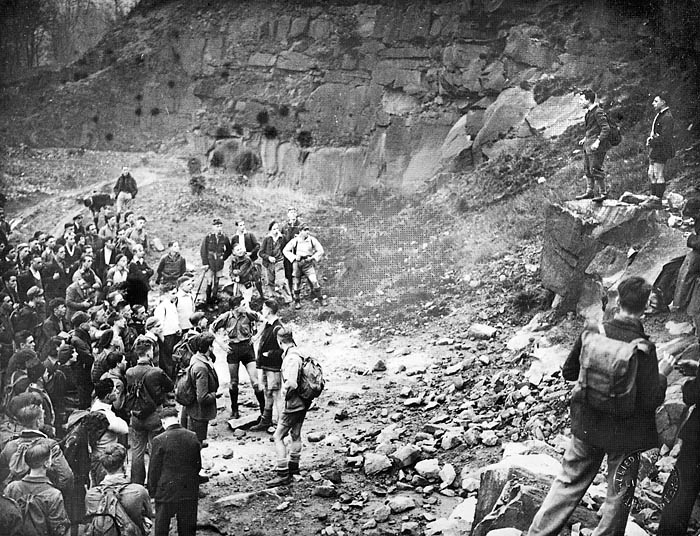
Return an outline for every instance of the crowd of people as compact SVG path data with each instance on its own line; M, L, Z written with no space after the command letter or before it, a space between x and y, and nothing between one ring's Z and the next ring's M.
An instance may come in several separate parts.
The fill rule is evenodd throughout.
M261 245L240 219L232 237L225 236L221 219L213 219L212 232L204 237L200 248L204 270L200 278L189 271L176 241L171 242L154 271L145 259L150 243L145 217L132 212L138 190L129 170L124 168L108 201L104 201L86 226L78 213L58 237L38 230L27 242L15 244L4 212L0 211L0 385L0 484L5 491L0 502L0 534L77 535L80 527L88 527L90 535L107 534L115 522L122 534L149 534L153 523L156 535L168 535L171 518L176 516L179 535L195 535L199 486L207 477L201 474L201 449L207 447L208 423L217 416L218 380L213 349L219 335L227 341L226 356L231 376L230 390L231 418L240 418L238 384L240 364L245 367L260 409L252 432L273 433L273 415L277 416L275 475L269 485L284 485L298 471L301 427L310 402L294 396L300 361L291 331L282 324L278 309L292 303L299 309L302 278L308 281L314 301L324 303L315 269L324 249L291 207L284 225L272 221ZM255 288L263 302L261 313L250 307ZM292 443L288 458L283 439L291 433ZM154 282L159 292L157 299L150 295ZM191 400L177 395L190 389ZM224 267L230 258L227 280Z

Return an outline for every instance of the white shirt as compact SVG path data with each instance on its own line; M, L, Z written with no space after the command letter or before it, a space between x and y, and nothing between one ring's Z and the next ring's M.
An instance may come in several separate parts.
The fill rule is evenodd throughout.
M177 307L168 298L161 300L161 301L154 310L154 316L160 323L163 329L163 335L165 336L175 334L180 328L179 316L178 314Z

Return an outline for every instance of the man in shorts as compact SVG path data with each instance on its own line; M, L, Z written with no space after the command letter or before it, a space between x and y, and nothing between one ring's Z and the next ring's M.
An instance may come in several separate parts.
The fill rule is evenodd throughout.
M303 399L297 392L299 375L302 364L302 357L296 346L291 329L280 328L275 330L277 342L283 352L281 372L282 380L282 388L281 393L284 399L284 408L279 417L277 427L273 436L276 456L276 477L265 483L270 487L285 485L291 482L292 476L299 473L299 464L302 447L301 436L301 431L309 406L309 402ZM287 450L284 440L288 434L291 438L289 457L287 457Z
M276 329L281 328L282 324L278 316L278 303L273 299L266 299L262 309L262 319L264 323L259 339L256 357L256 365L259 370L260 383L264 392L265 406L259 423L249 429L252 431L267 431L272 425L273 408L277 405L277 415L281 415L280 400L281 376L280 371L282 363L282 351L279 346L275 335Z
M218 317L211 326L211 330L214 334L220 329L224 329L228 339L228 346L227 361L231 380L229 391L231 403L231 413L232 419L238 419L240 416L238 408L238 399L239 369L241 364L245 367L247 372L262 414L265 407L265 399L264 394L258 383L258 372L256 366L252 338L255 332L255 323L260 319L260 315L251 310L247 303L243 302L242 296L234 296L229 301L229 310Z

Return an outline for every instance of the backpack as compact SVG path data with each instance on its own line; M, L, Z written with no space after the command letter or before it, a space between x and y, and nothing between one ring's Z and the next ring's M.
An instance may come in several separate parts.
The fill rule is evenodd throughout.
M636 379L638 366L638 352L650 352L650 343L646 339L640 338L630 342L626 342L608 338L605 334L604 326L600 325L597 331L586 331L581 335L582 341L578 387L584 393L586 404L594 410L624 418L632 416L635 412L637 393Z
M18 384L29 379L26 372L22 370L15 370L12 374L9 381L4 387L2 399L2 407L6 412L13 397L21 393L17 392Z
M189 364L191 357L195 353L191 347L191 344L193 337L186 336L174 346L172 356L174 361L182 368L186 368Z
M85 515L85 536L142 536L142 531L127 513L120 501L120 494L128 484L117 486L97 486L94 488L100 491L101 497L96 512Z
M297 392L302 399L309 401L319 396L325 387L325 382L321 365L315 358L297 351L302 361L299 372Z
M126 391L123 409L130 412L136 417L141 419L147 417L156 411L157 405L145 382L146 378L151 371L149 369L132 383L127 382Z
M621 131L619 125L616 121L612 119L608 113L605 113L610 129L609 142L612 147L617 146L621 143L622 139Z
M21 496L16 501L21 512L22 518L22 528L20 532L24 536L45 536L48 531L47 521L48 517L48 513L44 511L41 503L36 495L30 494Z
M67 425L69 430L59 443L68 464L76 476L76 481L86 478L90 468L90 454L99 440L109 427L109 423L105 413L100 411L90 412L83 410L78 410L72 414Z
M191 379L190 372L191 365L186 368L179 371L175 384L175 401L185 407L192 405L196 400L196 390Z

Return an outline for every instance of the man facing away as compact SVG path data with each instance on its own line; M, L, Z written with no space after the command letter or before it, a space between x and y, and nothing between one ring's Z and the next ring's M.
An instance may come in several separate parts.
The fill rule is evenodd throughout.
M557 477L529 529L528 536L554 536L559 534L598 473L603 457L607 454L607 497L601 510L602 516L592 536L623 536L634 494L639 466L639 453L657 446L655 410L663 402L667 383L666 377L674 366L670 358L657 362L655 346L650 341L638 355L635 407L631 417L622 417L600 411L588 404L585 390L575 388L571 400L571 421L572 437L563 459L561 472ZM620 283L618 288L620 309L613 319L603 323L604 334L609 338L629 342L639 338L648 339L640 319L645 309L652 288L643 278L631 277ZM562 368L563 378L574 382L579 376L582 341L579 337Z
M155 536L168 536L170 521L176 515L179 536L196 536L197 506L199 494L199 473L201 466L200 443L195 433L184 428L179 424L178 411L173 407L167 407L162 411L162 425L165 431L153 439L148 475L148 489L156 505L155 528Z
M289 483L293 475L299 473L299 464L302 447L301 431L310 403L299 396L298 391L298 380L302 364L302 355L297 351L291 330L283 328L277 328L276 333L277 343L283 351L281 372L282 378L282 395L284 402L284 408L279 417L278 424L273 436L276 456L276 477L266 483L269 487L278 486ZM287 450L284 440L288 434L291 438L291 443L289 451L289 458L287 458Z
M596 95L590 88L580 92L579 99L582 108L586 110L585 119L585 137L579 141L579 145L583 146L584 152L584 176L587 184L585 193L576 197L577 200L590 199L596 202L601 202L607 198L607 190L605 180L604 159L609 148L610 128L606 114L596 101ZM598 187L598 196L594 195L596 186Z

